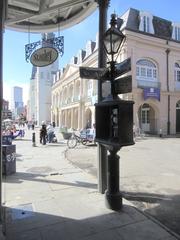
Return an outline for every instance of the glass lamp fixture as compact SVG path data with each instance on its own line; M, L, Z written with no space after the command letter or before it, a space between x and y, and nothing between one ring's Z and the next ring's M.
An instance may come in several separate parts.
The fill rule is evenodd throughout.
M125 37L121 31L119 29L118 31L117 24L116 16L117 15L113 14L111 16L110 28L105 32L104 39L104 46L107 54L112 55L113 55L119 52L118 51L120 47L122 42Z

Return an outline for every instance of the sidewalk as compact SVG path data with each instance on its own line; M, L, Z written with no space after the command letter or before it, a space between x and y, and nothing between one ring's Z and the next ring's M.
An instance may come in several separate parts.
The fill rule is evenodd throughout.
M129 239L138 240L173 240L178 239L175 235L166 228L140 212L127 201L123 199L123 206L122 211L116 212L107 209L104 204L104 195L98 193L97 188L97 177L73 165L65 157L65 153L67 149L66 142L58 136L59 144L48 144L44 146L38 144L38 131L37 134L37 147L32 147L31 137L32 131L26 133L25 140L15 140L17 156L17 167L16 174L5 177L3 186L4 190L4 201L6 208L6 240L96 240L131 240Z

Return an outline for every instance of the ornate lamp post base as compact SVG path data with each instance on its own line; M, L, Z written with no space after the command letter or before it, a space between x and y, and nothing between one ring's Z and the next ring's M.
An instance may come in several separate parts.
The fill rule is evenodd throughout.
M105 204L107 208L111 209L116 211L121 210L122 206L122 196L120 192L115 193L111 193L107 190L106 189L105 196Z

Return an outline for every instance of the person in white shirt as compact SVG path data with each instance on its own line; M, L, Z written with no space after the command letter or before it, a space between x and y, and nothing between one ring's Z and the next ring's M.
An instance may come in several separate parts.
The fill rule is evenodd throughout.
M53 139L54 135L54 129L52 125L53 124L49 124L47 127L47 134L48 142L51 143Z

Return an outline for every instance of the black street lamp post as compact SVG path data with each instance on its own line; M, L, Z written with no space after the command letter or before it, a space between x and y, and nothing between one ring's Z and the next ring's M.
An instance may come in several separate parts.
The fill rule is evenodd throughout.
M80 77L88 79L96 79L99 81L104 81L108 80L111 84L111 93L108 97L103 100L101 99L95 104L96 112L95 110L96 128L96 136L95 141L106 148L109 151L107 169L107 188L105 193L106 197L106 204L108 208L115 210L120 210L122 206L122 198L121 194L119 190L119 157L117 154L121 147L125 146L134 145L133 136L133 101L129 101L123 100L118 97L118 94L130 92L132 91L132 77L131 75L123 77L117 79L117 77L121 76L131 70L131 63L130 58L125 60L118 65L114 59L114 55L118 53L125 37L122 32L118 30L117 26L117 22L116 15L112 13L111 23L110 21L111 27L105 32L103 40L106 53L111 56L111 60L108 63L110 67L104 68L100 68L80 67ZM119 22L120 24L123 22Z
M105 192L105 198L106 206L111 209L116 210L120 210L122 206L122 196L119 189L119 157L117 154L121 147L134 144L133 139L132 127L133 123L133 102L120 99L116 90L115 80L116 76L116 62L114 59L114 55L117 54L125 37L122 32L118 30L117 25L116 15L112 14L111 18L110 27L106 32L104 36L104 47L107 54L111 56L111 61L109 62L110 68L110 72L109 79L111 83L111 95L101 102L97 104L95 104L96 108L96 141L104 145L109 152L108 158L107 169L107 189Z
M105 193L105 196L106 206L114 210L118 210L121 209L122 205L122 196L119 190L119 157L117 154L118 148L113 148L109 150L108 160L107 167L107 189ZM125 36L116 28L117 22L115 13L111 15L110 27L106 32L104 38L104 47L106 51L107 54L111 56L111 61L109 62L110 66L110 72L111 90L112 100L114 100L117 98L117 94L115 92L114 80L115 76L115 66L114 55L117 54L120 48L122 42Z

